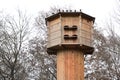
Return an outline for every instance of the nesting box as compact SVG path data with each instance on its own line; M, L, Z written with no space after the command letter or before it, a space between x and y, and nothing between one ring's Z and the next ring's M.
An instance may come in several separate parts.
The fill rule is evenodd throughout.
M92 46L92 41L93 29L93 25L95 18L80 11L81 12L72 12L66 11L68 12L59 12L50 16L46 18L46 22L48 30L48 40L47 47L48 53L56 54L56 51L60 49L67 48L72 48L79 49L85 53L86 54L91 54L93 52L94 48Z

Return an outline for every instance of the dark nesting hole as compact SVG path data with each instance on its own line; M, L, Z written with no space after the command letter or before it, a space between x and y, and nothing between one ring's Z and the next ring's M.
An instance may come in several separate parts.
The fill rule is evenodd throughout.
M77 35L71 35L73 36L65 35L64 34L64 39L77 39Z
M73 25L72 28L73 30L77 30L77 26L75 25Z
M72 35L71 39L72 38L73 39L77 39L77 35Z
M64 30L77 30L77 26L75 25L74 25L71 27L70 27L67 25L65 25L64 28Z
M64 30L69 30L69 26L67 25L65 25L64 28Z
M64 39L69 39L69 35L64 35Z

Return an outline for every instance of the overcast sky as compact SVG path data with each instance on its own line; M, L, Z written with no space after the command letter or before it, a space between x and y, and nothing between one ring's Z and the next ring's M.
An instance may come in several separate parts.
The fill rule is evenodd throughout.
M61 6L59 7L66 6L72 6L72 8L77 10L82 9L82 11L94 17L96 17L96 21L97 23L102 21L104 19L108 17L107 15L111 14L111 13L113 10L114 6L116 2L115 1L117 0L0 0L0 10L5 10L7 12L12 12L10 13L14 12L14 10L18 8L26 10L27 12L32 14L32 15L36 14L40 11L42 10L47 11L51 8L49 7L56 6Z

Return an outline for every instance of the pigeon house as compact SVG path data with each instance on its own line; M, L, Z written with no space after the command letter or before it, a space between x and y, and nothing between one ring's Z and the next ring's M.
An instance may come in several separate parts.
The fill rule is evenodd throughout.
M48 37L47 50L48 54L58 55L57 56L57 80L84 80L84 55L91 54L93 53L94 49L92 46L93 34L93 26L95 18L91 16L80 11L78 13L75 9L75 11L69 10L63 11L65 10L60 11L60 9L57 13L53 14L50 16L46 18L46 22L48 33Z
M74 11L76 12L69 11L68 13L68 9L66 12L64 11L59 12L55 14L53 14L53 15L46 18L46 22L48 27L48 46L47 44L48 53L52 54L56 54L56 52L57 50L62 48L63 47L69 47L81 49L85 54L92 54L94 50L93 46L92 48L93 30L93 25L95 18L80 11L81 12L78 12Z

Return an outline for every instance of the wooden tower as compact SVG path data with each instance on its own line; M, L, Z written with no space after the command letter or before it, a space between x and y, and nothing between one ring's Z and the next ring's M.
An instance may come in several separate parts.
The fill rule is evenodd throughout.
M81 12L75 12L77 11L72 12L70 9L70 11L66 10L68 11L60 11L57 13L50 16L46 18L46 22L48 30L48 39L47 50L48 54L53 54L57 55L57 80L84 80L84 54L92 54L94 50L94 49L91 44L92 43L93 25L95 18L84 13L80 11Z

